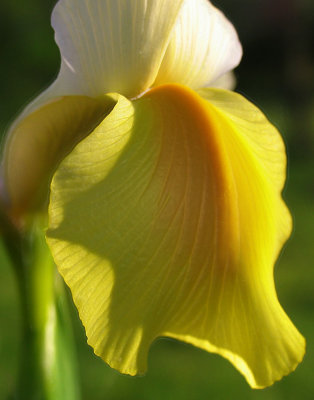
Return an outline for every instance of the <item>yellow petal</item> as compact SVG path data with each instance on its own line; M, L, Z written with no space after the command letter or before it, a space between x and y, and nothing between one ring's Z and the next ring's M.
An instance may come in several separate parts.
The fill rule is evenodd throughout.
M111 99L104 97L98 100L82 96L66 96L54 99L24 117L18 119L9 132L4 151L3 167L4 171L4 183L7 194L10 209L13 214L18 215L30 208L37 207L47 198L50 181L55 168L60 160L71 150L78 141L93 130L112 108L114 103Z
M280 196L285 173L284 147L277 131L255 107L238 95L219 90L203 92L206 100L187 88L176 85L167 85L149 91L145 96L133 102L118 95L116 106L108 117L66 157L57 170L52 183L50 211L50 227L47 233L47 240L60 271L71 289L90 343L97 354L113 367L124 373L135 374L145 372L149 346L158 336L168 336L188 342L208 351L218 353L230 360L253 387L265 387L293 370L303 357L304 340L281 308L275 292L273 280L273 265L283 242L290 233L290 217Z

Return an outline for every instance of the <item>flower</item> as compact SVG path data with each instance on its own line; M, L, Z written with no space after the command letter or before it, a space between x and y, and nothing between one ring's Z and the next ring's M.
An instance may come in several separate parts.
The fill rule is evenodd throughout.
M304 341L279 304L274 287L273 266L291 230L291 217L280 195L285 179L285 149L279 133L256 107L240 95L216 86L230 82L230 71L239 64L242 52L236 32L224 15L206 0L59 0L52 14L52 22L61 54L61 69L55 82L26 108L10 130L4 154L4 177L12 214L21 215L39 207L50 187L48 243L60 272L71 289L90 344L96 353L114 368L131 375L144 372L150 344L158 337L167 336L184 341L227 358L245 377L252 387L259 388L269 385L294 369L304 356Z

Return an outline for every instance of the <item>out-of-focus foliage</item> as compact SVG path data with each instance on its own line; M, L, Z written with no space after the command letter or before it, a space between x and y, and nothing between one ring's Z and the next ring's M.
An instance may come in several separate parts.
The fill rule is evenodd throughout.
M216 3L227 15L236 26L244 49L244 57L236 73L238 80L237 90L255 102L279 128L285 139L288 148L289 168L285 197L294 218L294 231L274 271L279 298L292 320L307 339L307 353L303 362L296 371L272 387L262 391L252 391L227 361L186 345L168 340L161 340L154 345L150 354L148 375L140 378L132 378L118 374L95 357L86 343L83 330L73 306L73 312L82 381L83 398L89 400L114 399L143 400L201 400L209 398L226 400L231 398L273 400L298 398L309 400L314 399L314 383L313 379L314 363L314 249L313 245L314 205L314 2L310 0L254 0L223 0ZM0 93L0 129L2 138L6 127L23 106L54 79L59 67L59 54L53 39L53 32L49 22L54 0L28 0L5 0L0 3L1 60L0 67L1 78ZM12 269L2 247L0 248L0 398L6 399L13 391L16 377L19 340L20 312L17 288Z

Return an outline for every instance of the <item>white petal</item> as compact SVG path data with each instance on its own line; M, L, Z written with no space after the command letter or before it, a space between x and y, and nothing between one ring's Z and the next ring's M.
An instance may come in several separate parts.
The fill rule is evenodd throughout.
M233 26L219 10L206 0L185 0L173 32L164 58L156 80L154 86L165 83L175 82L187 85L195 89L208 86L214 81L238 65L242 55L242 49L236 32Z
M154 0L60 0L53 11L52 24L56 32L55 39L60 49L62 60L61 70L57 80L57 85L62 86L66 94L78 94L92 96L98 96L110 92L117 92L128 97L136 96L151 86L155 79L173 28L184 0Z
M214 81L210 83L210 87L215 88L219 88L223 89L232 90L236 87L236 79L234 73L231 71L230 71L225 74L221 76L217 79Z
M52 13L52 25L55 31L55 39L60 49L61 55L61 67L57 78L50 86L27 106L10 127L8 135L15 130L22 120L33 112L60 97L73 95L98 97L110 92L117 92L126 96L135 96L146 90L154 81L167 46L170 36L184 0L161 0L155 1L143 0L59 0Z

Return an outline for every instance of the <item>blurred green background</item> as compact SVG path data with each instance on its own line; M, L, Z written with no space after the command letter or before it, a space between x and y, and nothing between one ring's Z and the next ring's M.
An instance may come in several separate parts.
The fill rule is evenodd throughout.
M149 358L149 369L146 376L134 378L123 376L112 370L96 357L85 341L84 332L74 307L72 307L79 360L83 400L95 400L158 400L248 399L265 400L295 399L314 400L314 245L313 241L314 215L314 1L309 0L222 0L216 2L236 26L244 49L243 61L236 71L238 82L237 90L258 105L283 134L288 150L288 178L284 195L294 219L294 230L275 268L275 279L279 298L286 311L307 340L307 351L304 361L295 372L267 389L256 391L250 389L240 374L226 360L184 344L164 339L158 341L152 347ZM1 0L0 9L1 55L0 70L1 74L0 129L2 137L10 122L29 100L34 97L55 78L59 65L59 53L53 39L53 32L49 22L54 0ZM15 279L8 260L0 246L0 399L7 399L14 389L16 379L20 338L20 311Z

